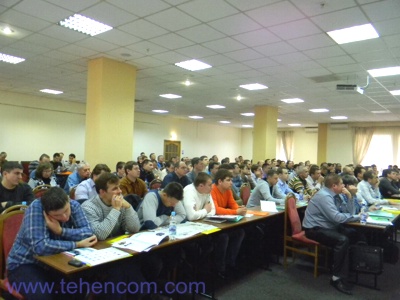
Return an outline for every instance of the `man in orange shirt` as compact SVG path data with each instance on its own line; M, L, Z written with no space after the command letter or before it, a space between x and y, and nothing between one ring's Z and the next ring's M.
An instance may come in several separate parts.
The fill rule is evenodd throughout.
M218 235L215 240L215 257L218 274L219 277L225 279L227 275L226 269L227 267L231 269L231 271L236 271L236 259L240 249L245 234L243 229L236 229ZM232 174L229 170L221 169L215 174L215 183L212 188L211 195L215 205L217 215L245 215L247 210L245 206L239 206L234 199L231 191L232 181Z

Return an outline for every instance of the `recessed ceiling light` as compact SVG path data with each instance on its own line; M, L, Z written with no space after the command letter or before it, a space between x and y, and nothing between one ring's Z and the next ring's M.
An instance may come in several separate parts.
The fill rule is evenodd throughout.
M242 98L239 94L236 98L236 100L241 101L242 99Z
M240 85L240 87L248 90L254 90L267 89L268 87L264 85L257 83L252 83L254 84L250 84Z
M368 70L368 72L371 76L376 77L391 76L400 74L400 66L395 66L397 67L390 67L386 68L374 69Z
M25 61L25 59L23 58L13 56L1 53L0 54L0 61L7 62L7 63L16 64Z
M302 125L297 123L291 123L293 124L289 124L287 125L294 127L298 127Z
M242 127L247 128L252 128L253 126L254 125L250 125L244 124L246 125L242 125Z
M365 25L356 26L328 32L327 33L336 43L341 44L371 39L380 37L379 35L371 24L363 24Z
M41 89L43 90L39 90L44 93L55 94L62 94L63 92L64 91L60 91L49 89Z
M192 71L202 70L204 69L211 68L212 66L197 60L193 59L191 60L185 61L177 63L175 63L176 66Z
M316 113L325 112L329 112L329 110L324 108L319 108L321 109L309 109L309 111Z
M277 122L281 122L282 120L281 119L277 119Z
M206 107L213 109L224 109L225 107L226 106L218 105L207 105Z
M172 94L162 94L158 96L170 99L175 99L180 98L183 96Z
M288 99L281 99L282 102L289 103L289 104L296 103L300 103L305 101L299 98L290 98Z
M70 29L92 36L94 36L110 30L114 28L110 26L89 18L78 14L74 14L74 15L70 17L59 22L59 25L63 26Z
M344 116L332 116L329 118L336 120L344 120L349 118L345 116Z
M390 111L386 110L381 110L377 111L371 111L371 113L378 114L383 114L390 113Z
M183 83L187 86L189 86L193 83L191 81L187 80Z
M232 122L228 121L219 121L219 123L225 124L229 124Z
M196 119L203 119L203 117L201 116L197 116L193 115L195 116L189 116L189 118Z
M14 32L10 27L6 26L7 27L2 28L2 30L1 30L4 34L9 35L13 33Z
M253 116L256 114L252 113L241 113L241 115L246 116Z
M158 113L167 113L170 111L164 110L152 110L153 112Z
M399 95L400 95L400 90L394 90L389 92L391 93L391 94L396 96Z

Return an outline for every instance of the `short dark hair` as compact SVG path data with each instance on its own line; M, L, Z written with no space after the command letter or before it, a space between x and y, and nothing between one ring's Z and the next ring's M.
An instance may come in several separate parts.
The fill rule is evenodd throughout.
M209 165L208 166L208 170L211 171L214 167L216 165L220 165L220 163L215 161L211 161Z
M374 171L366 171L363 175L363 180L368 181L368 179L372 179L375 177L373 176L377 176L372 172Z
M353 176L348 174L342 176L343 184L346 185L357 185L358 183L357 179Z
M257 164L252 164L251 167L251 172L254 173L257 169L258 171L259 165Z
M277 175L277 171L272 169L270 169L269 171L268 169L267 176L268 177L274 177L272 176Z
M287 170L286 166L285 168L279 167L278 166L277 173L278 175L283 174L283 170Z
M195 179L193 183L195 187L197 187L201 184L206 184L209 179L211 179L211 176L208 174L204 172L199 172Z
M174 166L172 162L171 161L167 161L166 163L165 161L165 168L170 168L168 167Z
M174 198L180 201L183 199L183 188L181 184L176 182L170 182L170 183L166 185L162 191L163 192L167 194L167 196Z
M126 161L124 168L126 174L127 176L128 170L132 170L133 166L138 166L139 164L137 162L133 161L128 161L127 163Z
M354 169L354 176L357 177L359 173L361 173L363 169L366 170L363 166L356 166Z
M2 169L2 173L6 172L10 172L15 169L19 169L23 170L23 168L21 164L15 161L7 161L3 164Z
M58 157L60 157L60 153L57 152L53 154L53 158Z
M55 211L64 208L67 203L69 202L69 198L68 196L62 188L58 187L52 187L46 191L42 196L40 200L42 205L43 210L47 213L51 211Z
M149 159L147 158L143 160L142 165L142 166L146 165L151 162L153 162Z
M48 155L44 153L39 157L39 161L42 161L44 159L42 158L46 158L50 159L49 155Z
M118 161L120 162L117 162L116 167L116 172L118 172L118 170L124 168L125 164L126 163L122 161Z
M98 175L102 173L102 171L109 172L111 172L110 168L105 164L97 164L94 168L91 173L91 177L92 179L94 175Z
M191 159L191 163L194 168L194 165L200 164L198 163L202 161L201 160L199 157L195 157Z
M320 170L320 167L317 165L311 165L310 170L309 168L309 173L310 175L315 174L316 171Z
M49 162L45 162L47 163L40 163L36 169L35 175L37 179L43 179L43 171L49 169L53 170L53 165Z
M75 157L77 156L73 153L72 153L68 155L70 156L69 157L77 158Z
M227 178L232 178L233 176L231 172L227 169L221 169L221 166L220 168L217 172L215 176L215 184L217 185L220 183L217 181L222 180L222 181L225 180Z
M200 156L200 160L202 161L205 159L203 158L208 158L208 156L204 155L202 156Z
M325 178L324 183L327 188L331 188L334 184L339 184L342 179L338 174L332 173L333 174L328 174Z
M99 194L100 192L100 190L107 191L108 185L109 184L118 184L119 182L119 177L114 174L107 172L106 173L102 173L95 181L95 185L97 193Z
M221 160L221 164L229 163L229 158L227 157Z
M233 167L232 166L232 165L228 163L224 163L222 164L221 164L219 169L231 170L235 168Z

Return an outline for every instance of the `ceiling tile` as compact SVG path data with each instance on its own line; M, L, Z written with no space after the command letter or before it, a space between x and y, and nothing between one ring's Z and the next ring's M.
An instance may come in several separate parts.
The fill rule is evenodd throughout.
M237 61L245 61L252 60L256 59L263 58L263 55L249 48L245 48L247 49L244 49L227 53L225 55Z
M342 0L328 1L312 0L307 1L296 1L292 2L307 16L312 16L324 14L335 11L356 6L355 1L351 0Z
M296 52L296 49L287 43L285 42L277 42L279 43L270 44L262 46L256 47L254 49L259 52L268 57L275 55L287 53Z
M321 30L313 24L313 23L306 19L300 20L275 26L267 28L272 32L279 37L283 39L290 39L302 37L316 34L321 32Z
M168 31L160 27L145 20L141 19L121 26L120 25L119 29L135 36L145 39L150 39L154 37L160 36L167 33Z
M117 29L113 29L113 30L105 32L96 36L95 37L95 38L112 43L119 46L124 46L139 42L141 39Z
M316 34L318 35L309 36L301 38L290 40L287 42L300 50L306 50L318 48L323 47L331 46L335 45L335 44L332 39L331 39L325 34Z
M137 19L137 17L121 9L107 3L103 2L95 5L82 11L81 14L95 20L113 27L119 26L128 22L132 22L133 20Z
M166 4L165 1L157 0L134 1L130 0L108 0L106 1L125 10L140 17L144 17L164 10L170 7L170 5Z
M226 3L222 1L206 0L195 0L178 6L178 9L182 10L193 17L202 21L207 22L218 19L238 13L239 11L233 7Z
M260 58L262 59L250 60L242 63L256 69L258 68L262 68L266 67L275 66L279 64L277 62L272 60L269 58Z
M326 47L322 48L307 50L303 51L304 54L313 59L325 58L343 55L347 54L338 46L329 46L331 47Z
M322 59L318 59L317 62L321 64L322 66L327 67L335 66L339 65L352 64L356 62L349 56L336 56L338 57L334 57Z
M209 26L204 24L196 26L190 28L178 31L176 33L192 41L197 43L201 43L213 40L216 40L225 37L225 35Z
M84 9L100 2L100 0L87 0L83 1L79 0L67 0L69 1L61 0L51 0L51 3L62 7L74 12L79 12Z
M178 62L187 60L192 58L191 56L183 55L180 53L169 51L170 52L166 52L152 56L158 60L163 61L170 64L174 64Z
M146 20L158 25L169 30L174 31L194 26L199 24L199 21L184 13L175 8L171 8L166 10L150 16L146 17Z
M2 14L1 13L0 19L1 21L10 25L13 25L32 31L40 30L51 25L53 23L46 21L42 20L31 16L17 11L15 10L9 10Z
M40 31L40 33L51 37L57 39L71 43L85 39L90 37L88 35L65 28L58 25L53 25Z
M171 50L182 48L192 45L194 43L176 34L172 33L169 34L166 34L162 36L151 39L150 42L152 42L159 45Z
M218 20L209 23L212 27L228 35L234 35L255 30L261 28L261 26L252 20L244 14L238 14L231 16Z
M153 55L159 53L161 53L167 51L167 49L156 44L152 43L148 41L143 41L138 43L137 43L127 46L126 47L126 48L131 49L138 52L142 53L146 55Z
M254 0L250 1L236 0L227 0L228 4L229 3L240 10L245 11L264 6L277 2L279 2L279 0Z
M231 38L233 38L238 41L250 47L273 43L280 41L281 39L276 36L266 29L259 29L261 30L257 30L241 34L236 35Z
M369 4L362 7L365 12L369 18L373 21L378 21L387 20L393 18L397 18L399 17L400 7L400 2L398 1L390 0L388 1L381 1Z
M189 47L183 48L176 50L176 52L186 55L187 57L194 58L200 58L209 56L217 54L215 52L209 49L199 45L194 45Z
M25 38L24 41L27 42L40 45L45 45L50 48L53 49L57 49L65 46L69 44L67 42L52 38L44 35L38 34L31 34L31 35Z
M228 38L224 38L214 41L203 43L203 47L204 46L213 50L219 53L224 53L228 49L231 51L237 50L245 48L246 47L242 44L236 41L231 38L227 37Z
M74 55L78 55L80 57L89 57L96 54L96 51L83 47L79 46L75 44L71 44L69 45L64 47L60 49L59 50L63 52L69 53ZM85 67L86 65L86 59L85 61Z
M218 66L233 63L235 62L231 59L223 55L218 54L218 55L209 56L204 58L204 62L205 62L213 66Z
M81 41L76 42L75 44L78 46L84 47L99 52L105 52L118 48L118 45L115 45L111 43L98 39L92 37L92 38L85 39Z
M21 1L16 5L12 8L18 11L41 19L49 22L56 23L70 16L73 12L41 0L30 0L28 1Z
M341 11L325 14L311 18L312 21L326 32L329 31L341 29L353 26L365 24L369 22L363 12L358 7L354 7Z

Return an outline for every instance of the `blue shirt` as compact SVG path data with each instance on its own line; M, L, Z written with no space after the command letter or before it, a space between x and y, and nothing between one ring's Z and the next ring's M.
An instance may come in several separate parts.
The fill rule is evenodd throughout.
M90 178L86 180L81 182L77 187L75 191L75 200L86 199L90 199L98 195L95 187L95 183L92 178Z
M84 180L84 179L79 176L78 172L75 171L75 172L69 175L67 179L67 181L64 187L64 191L65 190L67 194L69 194L70 188L77 185Z
M35 200L27 209L19 231L7 260L7 269L12 270L23 264L35 264L39 262L33 257L36 255L51 255L76 248L76 243L93 235L91 228L86 217L77 201L70 201L71 211L71 216L67 222L61 223L62 231L61 235L57 235L48 229L43 214L43 209L40 200Z
M278 187L282 194L288 195L286 194L291 193L292 193L296 195L297 198L298 196L298 194L294 192L291 188L289 188L288 184L280 179L278 179L278 181L276 185Z
M172 182L176 182L181 184L183 188L191 183L187 176L186 175L180 178L179 178L175 172L170 172L172 173L168 173L164 178L162 183L161 188L164 188L168 183Z

